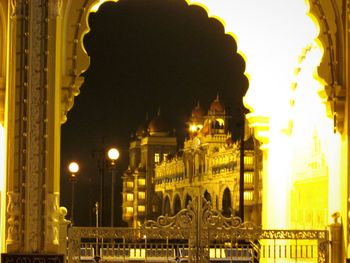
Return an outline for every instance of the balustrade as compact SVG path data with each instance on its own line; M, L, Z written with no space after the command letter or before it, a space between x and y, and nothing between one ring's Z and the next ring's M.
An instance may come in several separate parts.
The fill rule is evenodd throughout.
M203 197L199 203L196 197L187 207L174 216L161 216L155 221L151 220L147 221L139 228L112 228L70 227L68 237L68 262L108 260L114 262L213 262L272 262L276 263L297 262L306 262L329 263L329 233L325 230L264 230L249 222L242 222L240 218L232 216L227 218L218 211L213 209L210 204Z

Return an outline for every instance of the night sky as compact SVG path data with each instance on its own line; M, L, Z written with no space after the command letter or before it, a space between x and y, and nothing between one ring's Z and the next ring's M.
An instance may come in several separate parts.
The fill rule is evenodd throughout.
M230 126L233 133L237 135L239 121L237 117L242 104L242 97L248 88L248 81L243 74L245 67L244 59L236 53L237 45L232 37L224 34L224 27L218 20L209 19L205 10L197 6L188 6L184 0L121 0L117 3L104 3L97 13L90 14L89 23L91 30L84 38L84 45L91 59L90 68L83 74L85 81L80 90L80 95L75 98L74 107L68 114L68 122L62 125L61 168L61 205L71 209L71 187L68 178L67 164L73 160L79 162L80 166L75 195L74 221L76 225L95 225L95 218L93 208L95 202L99 200L100 187L97 161L99 152L112 146L118 147L120 154L117 171L116 201L118 208L116 217L118 226L122 225L121 218L121 176L128 164L128 148L130 136L145 119L147 114L151 118L157 114L158 109L175 129L179 139L183 141L186 120L199 100L205 112L218 93L231 117ZM104 176L106 183L104 189L105 196L104 205L107 210L110 203L110 173L107 169ZM109 224L109 213L104 211L105 225Z

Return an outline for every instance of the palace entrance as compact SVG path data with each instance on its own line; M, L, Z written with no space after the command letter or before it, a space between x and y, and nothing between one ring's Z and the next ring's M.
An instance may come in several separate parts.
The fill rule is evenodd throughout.
M186 209L182 210L173 217L161 216L155 221L147 221L139 228L101 228L73 227L69 229L68 240L68 262L92 261L133 262L247 262L272 262L276 263L295 262L310 262L325 263L329 262L329 235L327 230L265 230L248 222L243 222L237 217L225 217L219 211L212 209L210 203L202 196L201 203L198 207L198 198L190 202Z
M264 1L199 1L207 7L208 16L217 15L225 21L225 31L233 31L238 37L238 49L246 57L246 71L250 76L250 87L244 102L253 109L249 121L265 150L264 189L273 189L277 179L279 183L278 191L263 191L263 227L291 227L294 219L296 225L300 223L299 218L315 217L315 222L327 222L330 215L339 211L342 217L343 231L341 236L343 249L348 246L348 150L349 146L347 113L345 109L347 91L349 87L349 8L348 1L298 1L294 0L282 2L278 0ZM89 58L85 52L82 41L89 28L87 23L89 14L98 10L98 4L105 2L94 0L81 1L65 0L37 1L16 1L0 0L0 141L4 146L0 148L1 204L1 252L47 253L59 253L59 223L63 214L60 208L60 124L66 121L67 112L73 107L74 100L84 79L80 74L89 67ZM295 102L289 95L299 87L300 82L304 88L312 86L319 97L318 104L322 106L321 111L314 112L311 116L320 116L327 121L327 133L331 124L335 131L333 152L337 154L328 157L318 153L316 160L329 165L319 166L311 157L304 170L295 169L299 178L304 178L303 171L313 171L315 167L327 167L326 180L319 180L324 192L329 192L327 211L290 215L291 198L308 199L307 192L303 184L293 184L297 189L291 189L291 176L283 178L280 167L285 168L287 157L278 162L282 152L284 157L290 148L281 146L294 146L299 140L289 141L292 124L286 116L294 115L295 111L288 111ZM315 50L312 63L298 66L310 47ZM323 134L317 132L309 134L315 145L322 145ZM338 255L345 261L346 253L339 251ZM288 160L296 160L299 156L290 156ZM335 156L341 157L337 159L327 159ZM279 213L283 216L276 220Z

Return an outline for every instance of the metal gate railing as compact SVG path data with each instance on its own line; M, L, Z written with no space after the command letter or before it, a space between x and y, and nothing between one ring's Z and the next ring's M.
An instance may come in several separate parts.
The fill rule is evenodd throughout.
M324 230L264 230L248 222L243 222L237 217L225 217L219 211L212 209L210 203L202 199L200 204L195 200L173 217L161 216L156 221L150 220L139 228L113 228L71 227L68 232L68 262L92 261L131 262L190 262L201 263L214 261L219 262L272 262L276 263L301 262L329 263L329 248L330 244L328 231Z

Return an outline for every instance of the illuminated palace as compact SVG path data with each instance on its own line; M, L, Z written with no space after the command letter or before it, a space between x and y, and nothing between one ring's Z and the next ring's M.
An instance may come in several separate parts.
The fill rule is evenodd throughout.
M181 151L177 151L178 145L175 137L170 131L160 113L145 125L141 125L130 145L130 165L123 178L123 220L134 226L140 225L145 219L149 219L159 215L173 215L187 206L188 202L199 195L204 197L211 202L213 208L220 210L226 215L237 215L239 206L240 150L240 143L234 142L228 129L228 116L222 103L217 97L211 104L206 116L199 104L193 109L189 122L189 135L184 143L184 147ZM257 140L246 131L246 139L244 145L244 201L245 219L261 225L261 153Z
M249 87L242 100L250 112L246 117L248 124L259 143L262 151L262 228L267 229L324 229L329 225L338 232L331 244L339 248L332 256L332 263L345 261L350 255L350 153L349 97L350 89L350 0L253 0L249 1L233 0L185 0L183 5L194 13L205 14L203 18L221 26L221 33L232 40L232 49L228 55L240 58L244 69L241 74L247 76ZM0 234L1 253L48 254L61 254L66 252L67 230L66 209L60 206L60 170L61 124L67 121L67 114L73 106L84 79L83 73L89 68L90 60L84 45L84 36L90 31L89 15L98 11L101 5L109 0L88 0L84 1L68 0L0 0ZM181 157L177 155L156 168L155 187L147 191L157 191L163 207L172 213L186 204L186 196L194 197L194 191L186 193L183 189L194 189L201 182L202 190L215 207L221 208L225 189L230 191L232 210L236 209L234 170L229 182L218 162L237 145L226 145L226 133L211 135L201 131L189 137ZM149 171L142 171L154 161L155 153L159 153L159 161L176 146L175 139L169 136L151 133L132 142L131 151L142 149L138 160L131 162L130 172L143 174L145 180L135 181L146 185L152 176ZM162 172L162 167L181 166L184 172L182 178L178 172L167 175ZM207 187L207 177L217 178L219 174L224 186ZM209 136L223 136L214 152ZM131 215L139 208L128 203L124 211ZM147 192L138 196L127 195L125 200L147 197ZM146 206L142 209L156 213L159 207ZM159 141L164 137L167 141L163 151ZM187 182L192 188L184 187Z

